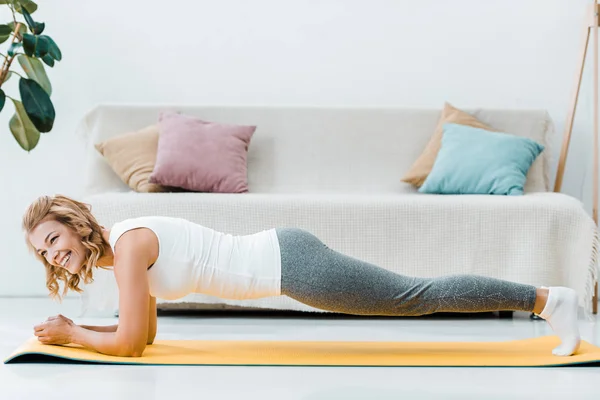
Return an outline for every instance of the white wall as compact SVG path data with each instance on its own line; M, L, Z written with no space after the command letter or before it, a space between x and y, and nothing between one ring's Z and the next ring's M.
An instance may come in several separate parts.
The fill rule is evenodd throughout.
M28 202L40 194L61 193L78 197L82 185L80 143L73 133L81 115L99 102L133 102L251 104L389 105L440 107L446 99L460 107L547 108L557 125L556 147L553 152L556 156L571 94L584 12L589 0L506 0L493 2L477 0L218 0L180 0L176 2L129 0L80 1L55 0L42 2L34 17L46 22L46 33L53 36L63 51L64 60L48 73L54 86L53 99L58 113L54 131L43 136L37 149L28 154L19 148L7 128L13 105L8 104L0 116L0 169L3 193L0 197L0 295L45 295L43 268L27 253L20 228L20 217ZM590 202L591 170L590 132L591 76L587 70L563 191Z

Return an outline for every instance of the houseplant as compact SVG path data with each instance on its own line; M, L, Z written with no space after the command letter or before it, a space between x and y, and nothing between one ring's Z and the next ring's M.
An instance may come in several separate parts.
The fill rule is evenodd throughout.
M58 46L50 36L43 34L45 30L45 23L36 21L32 16L38 7L36 3L30 0L0 0L0 5L9 7L13 17L12 21L5 24L0 24L0 44L7 43L7 52L0 51L3 61L0 71L0 112L4 109L9 99L14 106L14 113L9 122L10 131L21 148L29 152L38 144L41 133L51 132L55 117L55 110L51 100L52 88L44 66L52 67L63 58ZM11 79L19 79L18 86L18 97L6 93L2 86ZM18 63L23 73L18 72L14 69Z

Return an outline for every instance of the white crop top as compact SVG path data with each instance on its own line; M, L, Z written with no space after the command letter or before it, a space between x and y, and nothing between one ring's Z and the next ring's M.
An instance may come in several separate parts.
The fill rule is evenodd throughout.
M281 258L278 238L275 229L266 230L248 235L233 235L219 232L184 219L168 217L149 216L129 219L114 224L111 229L109 241L114 253L116 242L122 234L129 230L144 227L152 230L159 240L159 254L155 263L148 271L150 294L155 297L168 300L175 300L192 293L200 293L228 299L251 299L281 295Z

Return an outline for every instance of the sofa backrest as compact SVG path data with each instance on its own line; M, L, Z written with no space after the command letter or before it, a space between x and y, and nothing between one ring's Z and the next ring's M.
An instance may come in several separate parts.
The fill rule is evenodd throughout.
M130 190L112 170L95 148L94 144L113 136L155 124L160 110L172 110L213 121L258 126L248 149L248 183L250 192L270 193L317 192L386 193L413 192L417 190L400 180L423 150L433 133L441 113L441 109L415 109L395 107L240 106L139 105L106 104L98 106L85 115L80 124L79 133L85 138L87 155L85 195ZM497 130L531 138L547 148L530 168L525 188L526 192L548 191L550 187L549 176L550 152L548 148L552 123L546 111L541 110L463 109Z

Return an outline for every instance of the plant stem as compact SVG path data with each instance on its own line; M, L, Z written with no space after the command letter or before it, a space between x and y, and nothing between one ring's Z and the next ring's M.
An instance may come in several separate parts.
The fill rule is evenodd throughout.
M12 63L14 59L14 56L10 57L5 57L4 64L3 62L2 68L0 71L0 88L4 82L4 81ZM18 34L20 27L21 23L17 22L15 25L13 38L12 43L13 45L18 39Z
M28 78L17 72L13 70L10 70L12 71L8 71L24 79L28 79Z
M9 7L11 10L15 27L17 26L16 16L14 6L14 4L11 0ZM18 33L18 29L16 29L17 34Z

